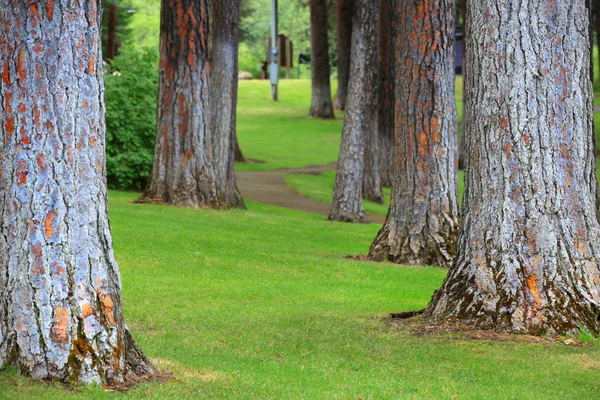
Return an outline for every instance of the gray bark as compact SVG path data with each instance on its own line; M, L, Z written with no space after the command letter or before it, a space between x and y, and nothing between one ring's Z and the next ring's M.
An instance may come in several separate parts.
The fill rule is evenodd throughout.
M207 0L163 0L161 10L161 24L158 109L156 141L152 175L148 187L139 202L157 202L189 207L224 209L228 208L225 193L220 190L224 185L216 183L217 177L213 165L208 128L209 89L208 82L208 54L209 8Z
M392 187L394 178L394 150L395 146L394 131L395 103L395 47L397 34L395 29L396 21L396 6L394 0L381 0L380 69L379 108L378 130L379 132L379 172L381 185L385 187Z
M13 365L32 377L83 383L120 383L130 376L147 377L154 375L155 370L135 344L124 321L119 270L114 257L107 211L103 70L100 33L101 17L100 0L82 2L48 1L31 2L0 0L0 230L0 368Z
M331 96L330 75L329 50L328 41L328 9L326 0L310 0L311 28L311 59L312 93L309 116L326 119L331 119L335 118Z
M397 165L391 204L384 226L375 239L370 250L369 258L376 261L386 260L404 264L449 266L453 260L458 226L456 129L457 123L454 89L454 39L455 17L454 0L418 0L408 4L398 3L398 28L396 54L396 121L395 128L396 140L395 157Z
M242 197L236 185L234 165L237 141L236 137L236 119L238 76L238 56L239 0L213 0L214 30L212 37L212 42L210 78L210 133L212 154L217 192L224 194L225 200L230 207L245 208Z
M348 97L335 183L332 210L329 217L330 220L349 222L366 222L367 218L363 210L362 199L365 152L365 142L370 135L376 138L372 141L376 146L377 124L378 80L379 56L378 51L379 29L379 2L368 0L356 0L352 37L351 74L353 78L349 84Z
M334 104L335 109L345 111L350 73L351 38L352 32L352 19L355 0L336 0L337 28L337 64L338 86Z
M590 57L588 15L584 0L566 0L558 2L533 2L522 0L470 0L467 6L469 33L467 40L466 101L466 165L464 206L457 258L441 289L436 292L426 314L434 322L451 321L461 325L519 333L557 335L586 330L598 335L600 243L596 195L597 189L596 166L593 142L593 92L589 74Z

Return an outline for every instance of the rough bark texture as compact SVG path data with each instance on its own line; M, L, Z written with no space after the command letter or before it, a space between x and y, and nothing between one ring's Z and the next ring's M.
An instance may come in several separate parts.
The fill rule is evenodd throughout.
M436 292L426 314L433 321L451 321L479 328L521 333L558 335L583 329L598 334L600 242L596 203L597 181L592 133L593 121L593 91L589 76L588 16L584 0L566 0L558 2L532 2L524 0L477 0L468 2L467 16L470 32L468 36L466 138L467 151L464 206L457 258L441 289Z
M396 39L396 102L395 119L396 145L395 152L396 168L391 205L384 226L375 239L369 254L370 258L377 261L387 260L404 264L449 266L453 260L458 226L456 133L457 123L454 89L454 39L455 17L454 0L421 0L397 5L398 33Z
M327 119L335 118L331 96L328 33L327 0L310 0L311 28L311 64L312 86L312 95L309 116Z
M101 15L100 0L76 2L46 0L34 2L0 0L0 230L0 368L14 364L23 373L36 378L50 378L83 383L119 383L130 375L151 376L155 374L154 368L140 352L128 331L123 316L119 271L114 257L107 213L103 71L100 31Z
M236 118L238 79L238 50L239 8L240 0L213 0L214 30L212 37L212 47L210 77L210 134L213 163L216 177L215 183L218 193L223 193L227 204L232 207L245 208L241 195L236 185L234 163L236 139Z
M352 30L352 19L355 0L336 0L337 24L337 64L338 86L334 104L335 109L345 111L348 89L348 85L350 74L351 40Z
M363 188L363 198L380 204L384 203L383 191L379 173L380 163L380 148L378 127L378 109L377 104L374 109L369 109L367 118L369 118L366 129L364 133L365 146L364 153ZM378 93L378 80L375 80L374 87L367 89Z
M462 48L463 66L463 70L462 75L464 79L465 73L466 65L465 67L466 53L466 38L468 33L467 29L466 12L466 0L458 0L458 4L463 21L463 44ZM465 122L463 117L461 123L461 127L460 131L458 148L459 150L459 155L458 164L460 170L464 169L465 157ZM465 101L466 95L465 90L465 86L463 83L463 114L465 107Z
M395 54L396 30L395 25L397 20L395 16L396 11L395 0L381 0L380 45L380 77L379 100L379 117L378 121L379 139L379 168L381 185L387 187L391 187L394 179L394 126L395 104Z
M156 142L152 176L147 189L140 202L161 202L188 207L228 208L225 193L218 190L223 186L216 183L216 176L212 163L212 153L208 131L208 105L209 95L208 78L209 8L207 0L162 0L161 13L160 61L159 72L159 91Z
M329 219L338 221L351 222L367 222L363 208L362 201L365 142L368 135L373 135L376 140L377 130L378 75L379 61L378 47L379 35L379 3L371 0L356 0L352 35L351 74L353 78L350 82L340 152L337 169L332 209Z

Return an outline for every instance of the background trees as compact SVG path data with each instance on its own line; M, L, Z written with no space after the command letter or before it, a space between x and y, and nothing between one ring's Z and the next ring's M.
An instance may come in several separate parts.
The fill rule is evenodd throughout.
M155 369L141 353L124 322L119 271L114 257L108 218L104 151L105 141L103 71L100 34L101 9L99 0L85 2L2 2L0 9L0 121L0 218L2 233L0 241L0 366L15 365L22 372L37 378L49 378L82 383L119 383L130 377L152 377Z
M375 239L369 253L369 258L379 261L384 260L407 264L449 266L453 259L458 225L456 128L457 122L454 88L454 2L450 0L423 0L415 2L397 4L395 119L396 144L395 155L396 167L391 206L384 226Z
M379 2L374 2L370 0L356 0L353 21L352 39L351 68L350 73L353 78L349 84L347 104L339 158L337 166L333 203L329 219L338 221L351 222L366 222L367 218L364 212L362 202L363 180L365 157L365 140L370 141L369 146L377 146L377 122L378 82L377 77L379 65ZM378 166L377 161L374 161L375 170ZM371 154L376 157L376 151Z
M335 118L331 97L328 34L328 13L326 0L310 0L311 44L311 63L312 85L312 96L309 116L323 118Z
M426 314L434 321L453 321L465 325L520 333L560 335L582 329L597 334L600 296L598 268L600 253L595 152L593 136L593 93L590 78L590 53L585 0L533 3L525 1L479 0L467 2L469 34L467 38L466 113L466 167L464 207L456 260L441 289L436 292Z
M210 80L210 123L209 128L213 162L215 169L215 183L218 187L217 191L224 194L226 203L233 207L245 208L242 198L236 186L234 166L235 155L241 156L236 136L236 120L238 77L238 50L239 8L240 0L213 0L214 31L212 35L212 44Z
M354 5L355 0L336 0L337 32L336 31L337 43L336 47L337 55L337 64L338 86L334 104L335 109L341 110L345 110L346 101L348 90L348 85L350 74L351 40L352 34L352 21Z

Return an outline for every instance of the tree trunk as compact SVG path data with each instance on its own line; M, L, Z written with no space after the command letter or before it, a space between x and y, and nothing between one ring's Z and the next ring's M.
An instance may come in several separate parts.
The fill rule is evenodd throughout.
M426 314L433 321L453 321L466 326L519 333L558 335L584 330L599 334L600 242L596 200L597 184L592 132L593 124L593 92L589 74L588 16L584 0L532 3L525 0L477 0L467 2L470 33L468 37L466 135L467 152L464 203L457 258L441 289L436 292Z
M331 97L330 78L330 67L329 63L327 1L325 0L310 0L311 26L311 63L312 85L312 96L309 116L327 119L335 118Z
M456 132L457 122L454 89L454 45L455 17L454 0L420 0L397 6L398 28L396 55L396 142L395 157L397 166L393 189L393 198L384 226L375 239L368 257L377 261L387 260L404 264L449 266L453 260L458 225Z
M212 164L212 153L207 129L208 121L209 90L208 85L208 47L209 13L208 0L162 0L161 21L159 91L156 142L152 175L147 189L140 202L162 202L185 207L213 208L218 209L228 208L225 193L219 190L224 186L216 182L217 177Z
M463 44L462 48L463 68L462 74L463 78L465 77L466 61L466 38L468 33L467 29L466 10L466 0L458 0L458 4L463 21ZM464 169L465 157L465 129L464 114L461 122L461 126L458 145L459 153L458 165L459 169ZM465 99L466 95L464 87L465 87L463 82L463 115L465 108Z
M394 179L394 128L395 94L395 56L394 49L396 36L395 21L395 0L381 0L380 73L379 106L378 131L379 129L379 166L381 185L385 187L391 187Z
M380 204L384 204L384 199L379 171L380 165L380 148L378 126L378 107L376 106L374 110L369 110L368 118L373 119L367 122L367 126L364 135L365 144L364 153L363 190L363 198ZM378 92L378 81L376 81L372 89Z
M337 22L337 64L338 86L334 104L335 109L343 111L345 110L350 72L351 39L352 31L352 18L354 6L354 0L336 0Z
M233 136L232 141L233 139L234 157L234 161L237 162L245 162L247 161L243 154L239 145L239 142L237 138L237 128L233 130Z
M236 139L236 116L238 81L238 48L239 8L240 0L213 0L214 32L212 36L213 40L210 75L210 134L216 179L215 184L219 193L224 193L226 203L232 207L245 208L241 195L236 185L234 163Z
M81 2L32 2L0 0L0 230L0 368L13 365L32 377L83 383L119 383L131 376L148 377L155 375L154 369L135 344L124 321L118 268L114 257L107 212L103 70L100 33L101 15L100 0Z
M377 131L377 117L379 57L378 51L379 29L379 3L371 0L356 0L352 35L351 74L353 78L350 82L340 152L337 169L332 209L329 219L338 221L351 222L367 222L363 208L362 201L365 142L368 135L373 135L376 139ZM376 145L376 140L372 140Z

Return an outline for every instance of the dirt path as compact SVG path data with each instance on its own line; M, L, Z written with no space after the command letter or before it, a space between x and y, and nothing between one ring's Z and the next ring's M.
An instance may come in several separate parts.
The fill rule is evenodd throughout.
M299 194L295 189L288 186L284 180L284 176L288 174L306 174L319 175L326 171L331 170L336 168L336 164L332 163L327 165L311 166L293 169L282 169L270 171L244 171L236 172L237 185L244 199L255 201L261 203L293 209L328 216L331 208L330 204L314 200ZM385 217L382 215L367 213L370 222L374 223L383 224Z

